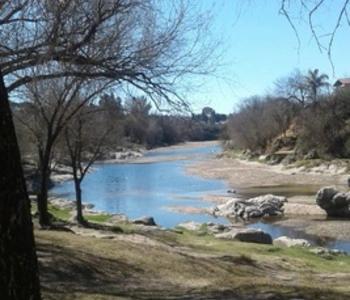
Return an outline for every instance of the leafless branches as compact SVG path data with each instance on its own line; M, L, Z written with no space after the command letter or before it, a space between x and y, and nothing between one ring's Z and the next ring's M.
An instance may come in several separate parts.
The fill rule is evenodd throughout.
M337 1L321 0L314 1L298 0L281 0L280 13L284 15L291 26L297 38L300 47L300 39L298 30L296 24L296 20L302 20L307 23L312 36L321 52L325 50L333 67L332 56L332 51L335 39L338 32L341 27L350 27L349 8L350 0L341 0ZM335 19L331 21L334 23L330 28L324 28L322 20L330 11L335 13Z
M215 74L218 65L220 42L209 34L212 17L208 12L202 10L200 1L176 0L172 1L132 0L79 0L75 1L31 0L5 1L0 14L0 66L8 84L8 90L12 91L32 81L69 76L94 79L111 79L117 84L129 85L144 92L160 107L165 103L180 108L188 106L181 92L192 76ZM53 72L51 67L37 76L32 75L30 69L38 66L45 67L55 65L64 66L64 70Z

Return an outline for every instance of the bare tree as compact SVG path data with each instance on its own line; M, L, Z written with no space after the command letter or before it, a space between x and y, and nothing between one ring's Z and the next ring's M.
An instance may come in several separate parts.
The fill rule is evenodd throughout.
M28 129L37 150L38 167L37 172L38 187L37 191L40 222L42 226L50 226L51 222L48 213L48 196L49 182L51 171L54 147L60 135L75 115L85 104L93 99L107 86L106 83L99 85L90 81L74 77L64 77L62 78L50 79L43 81L36 81L27 84L26 95L29 100L26 111L20 111L17 119ZM77 99L81 98L85 100L77 104Z
M299 70L295 70L288 75L280 78L275 81L275 88L274 93L279 97L287 98L286 99L291 102L296 102L303 106L305 105L307 101L308 89L305 77Z
M8 90L12 91L31 81L64 76L72 76L94 78L111 78L118 84L122 83L141 90L160 106L169 104L180 109L188 106L182 94L183 87L189 84L191 76L213 74L220 64L219 42L210 35L209 27L213 16L202 10L200 1L178 0L169 1L103 0L89 0L65 1L45 0L41 1L27 0L5 1L2 14L7 21L1 27L0 40L7 41L0 49L0 65L9 84ZM43 66L55 63L64 64L67 68L54 71L50 70L35 76L29 72L30 68L39 64ZM13 32L21 31L21 35L13 36Z
M6 89L0 71L0 163L1 167L0 180L0 298L5 299L28 300L26 299L41 300L36 252L33 231L33 226L30 211L30 204L24 179L19 150L17 143Z
M83 216L82 203L82 192L81 185L90 167L96 160L101 151L102 146L105 144L107 136L113 132L113 127L106 127L103 118L102 111L97 109L85 107L76 114L76 115L70 124L64 130L65 142L68 152L69 160L69 164L72 168L75 187L77 214L77 220L81 225L86 226L88 225Z

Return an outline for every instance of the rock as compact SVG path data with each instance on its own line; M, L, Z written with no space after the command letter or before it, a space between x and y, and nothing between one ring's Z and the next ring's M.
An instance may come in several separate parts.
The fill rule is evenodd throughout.
M126 215L121 213L119 214L112 214L108 221L108 222L113 223L126 223L130 222L130 221Z
M312 150L311 150L305 155L303 159L306 160L315 159L319 158L317 151L314 149Z
M150 217L144 216L133 220L132 223L137 224L148 226L157 226L157 224L155 222L153 217Z
M348 198L348 194L343 192L341 192L334 195L334 196L331 200L332 205L335 207L340 207L347 206L348 204L347 200Z
M73 210L77 207L76 206L75 202L72 201L67 199L59 198L50 198L48 199L51 204L60 208L64 208L66 209Z
M260 230L247 228L242 228L238 229L234 228L229 231L222 233L216 234L215 236L216 238L225 239L229 239L238 240L243 242L247 242L265 244L272 244L272 237L268 234Z
M244 200L237 198L233 198L229 200L225 203L217 206L211 209L209 212L216 216L227 217L232 217L253 218L257 218L265 216L270 216L279 215L283 213L283 206L287 201L286 197L277 196L270 194L263 196L252 198L248 200Z
M208 231L212 232L213 233L220 233L224 231L231 226L226 226L222 224L215 224L211 222L209 222L208 224L207 222L207 227Z
M317 192L316 197L316 204L325 210L326 210L332 206L332 205L331 201L334 196L340 192L333 187L324 187Z
M84 210L90 210L94 208L96 206L94 204L90 203L83 203L82 206Z
M236 190L232 189L230 189L226 191L228 192L226 193L236 193Z
M123 160L137 158L141 157L143 155L139 152L131 151L126 151L122 152L117 152L113 153L113 155L114 159L121 160Z
M289 247L287 248L294 247L311 247L311 245L307 240L303 239L292 239L286 236L281 236L273 241L273 243L275 246L282 247Z
M329 249L321 247L317 247L317 248L310 249L309 251L314 254L321 256L325 258L328 258L334 256L343 255L347 255L347 253L343 251L341 251L337 249Z
M276 196L271 194L267 194L267 195L260 196L258 197L252 198L246 201L246 202L251 203L255 205L261 205L267 203L274 205L278 207L282 207L285 202L288 202L286 197L282 196Z
M316 197L316 204L324 210L325 210L328 216L346 218L350 218L350 193L346 193L339 191L333 187L324 187L317 192Z
M204 224L196 222L192 221L189 221L191 222L187 222L179 224L178 227L184 228L184 229L192 231L197 231L201 229L203 225Z

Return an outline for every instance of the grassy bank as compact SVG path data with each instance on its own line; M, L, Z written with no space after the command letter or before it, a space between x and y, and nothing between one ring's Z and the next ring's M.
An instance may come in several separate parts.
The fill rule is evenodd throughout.
M68 232L48 231L35 231L42 281L44 299L78 300L83 299L245 299L350 299L350 256L337 256L329 260L310 253L308 249L288 249L271 246L219 240L206 233L205 228L199 232L193 233L185 230L167 231L145 231L136 229L129 234L119 233L90 231L84 236ZM103 235L98 238L91 236L98 233Z

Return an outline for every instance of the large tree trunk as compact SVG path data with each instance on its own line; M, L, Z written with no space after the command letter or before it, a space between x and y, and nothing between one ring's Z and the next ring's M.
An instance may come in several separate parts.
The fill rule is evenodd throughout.
M18 146L7 94L2 75L0 70L0 181L0 299L19 300L41 300L36 252L33 231L33 226L30 211L30 204L25 184Z

